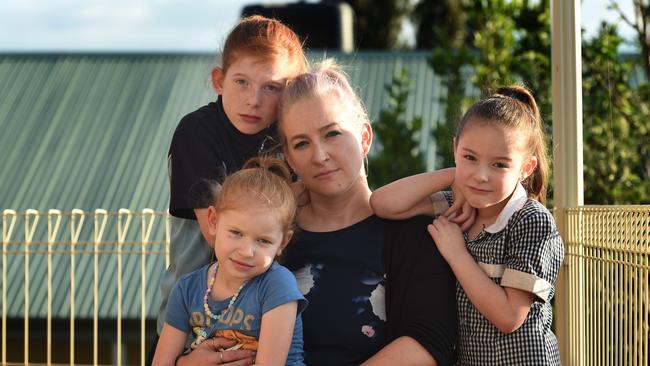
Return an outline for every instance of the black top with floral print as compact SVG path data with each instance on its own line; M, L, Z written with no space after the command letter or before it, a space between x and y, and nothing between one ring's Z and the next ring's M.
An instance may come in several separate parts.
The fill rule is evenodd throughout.
M408 336L419 342L437 361L440 366L454 363L457 332L455 302L455 277L437 250L425 227L432 219L423 217L400 221L391 221L371 216L344 229L331 232L299 231L287 248L283 264L293 271L297 278L299 288L310 304L303 313L305 363L310 366L329 365L358 365L376 353L389 342L402 336Z

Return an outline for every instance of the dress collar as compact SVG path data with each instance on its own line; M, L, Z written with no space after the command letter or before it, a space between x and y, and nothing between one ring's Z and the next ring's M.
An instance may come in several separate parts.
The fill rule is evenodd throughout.
M515 212L521 209L524 205L528 199L527 194L525 188L519 182L516 187L514 192L507 203L498 216L495 222L484 229L487 233L497 233L505 228L509 220Z

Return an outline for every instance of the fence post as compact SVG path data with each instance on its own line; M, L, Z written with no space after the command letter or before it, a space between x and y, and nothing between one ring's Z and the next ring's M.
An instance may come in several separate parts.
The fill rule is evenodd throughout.
M6 357L6 349L7 339L6 335L7 295L7 247L11 239L16 222L17 214L15 210L5 209L3 212L2 246L2 364L6 365L7 362ZM8 217L11 224L7 225L7 221Z
M146 244L149 242L155 219L155 212L151 209L143 209L141 220L141 365L145 365L145 329L146 307L146 251Z
M551 0L551 57L552 65L553 145L551 150L553 153L554 179L553 183L557 225L560 233L566 241L567 235L566 225L567 217L566 209L583 205L582 104L582 71L580 13L580 0ZM567 300L574 289L569 290L566 280L569 263L561 266L557 281L555 306L557 315L556 330L562 363L566 365L581 364L574 356L582 353L584 349L572 350L567 346L571 341L568 336L570 317Z
M98 260L99 246L103 237L107 221L108 213L106 209L96 209L94 215L94 226L93 230L94 248L93 252L94 256L93 277L93 365L98 366L98 288L98 279L99 269Z
M24 270L24 282L25 286L24 291L24 364L29 365L29 308L30 303L29 290L30 286L29 269L29 259L30 247L39 219L39 212L33 208L26 210L24 227L25 231L25 257L24 261L25 265Z
M74 342L75 338L75 317L76 313L75 309L76 279L75 281L76 258L75 256L76 252L76 248L85 217L84 211L79 209L73 209L71 213L70 222L71 249L70 264L70 365L74 366L75 354Z
M49 209L47 215L47 346L47 365L51 364L51 354L52 332L51 318L52 310L52 248L55 242L60 227L62 216L61 211L56 209ZM54 224L52 220L53 216L55 219Z
M122 329L121 325L122 317L122 255L123 249L130 223L132 219L132 214L130 210L121 207L118 212L117 228L118 238L117 246L118 244L117 257L118 264L117 289L117 365L121 366L122 362ZM126 221L124 218L126 215Z

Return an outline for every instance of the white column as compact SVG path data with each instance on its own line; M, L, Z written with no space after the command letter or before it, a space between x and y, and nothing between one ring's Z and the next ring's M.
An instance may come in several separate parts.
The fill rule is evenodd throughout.
M552 0L551 8L552 34L552 97L553 119L553 173L554 203L558 228L563 238L567 238L565 208L583 205L582 104L580 0ZM555 305L557 315L556 328L563 365L583 364L584 346L584 307L578 306L579 313L575 313L567 308L566 263L562 268L558 279ZM578 325L578 339L568 340L568 317L576 317L572 323ZM578 281L577 287L571 289L572 295L577 295L580 303L583 295L582 281ZM578 267L578 279L583 277ZM566 345L572 344L571 349Z

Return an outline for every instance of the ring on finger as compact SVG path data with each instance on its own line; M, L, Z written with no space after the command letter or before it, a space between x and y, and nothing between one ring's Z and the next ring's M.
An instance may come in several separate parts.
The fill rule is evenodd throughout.
M220 356L220 360L221 362L219 363L223 364L224 363L223 356L223 351L221 351L219 352Z

